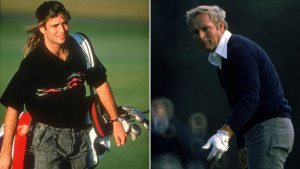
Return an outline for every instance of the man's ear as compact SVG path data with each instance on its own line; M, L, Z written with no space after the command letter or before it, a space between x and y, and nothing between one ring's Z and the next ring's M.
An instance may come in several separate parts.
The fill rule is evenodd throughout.
M42 34L46 33L45 32L45 26L39 26L39 29Z
M224 30L225 29L224 24L225 23L221 21L218 23L218 27L222 30Z

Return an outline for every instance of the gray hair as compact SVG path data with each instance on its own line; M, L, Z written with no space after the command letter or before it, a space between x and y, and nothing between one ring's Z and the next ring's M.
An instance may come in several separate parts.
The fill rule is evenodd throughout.
M228 29L228 24L226 20L225 21L226 13L223 9L216 5L211 6L207 6L203 5L189 10L186 14L186 21L189 29L190 31L190 21L196 17L197 15L202 14L207 14L209 17L211 21L213 21L214 24L218 24L219 22L223 22L224 24L225 29Z

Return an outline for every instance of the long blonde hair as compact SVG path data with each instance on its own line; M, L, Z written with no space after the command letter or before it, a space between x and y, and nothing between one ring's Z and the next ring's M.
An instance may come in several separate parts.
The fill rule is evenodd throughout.
M24 58L33 50L42 43L44 39L43 35L40 31L39 28L42 26L46 27L46 25L47 21L51 18L58 17L56 16L61 15L68 20L72 19L71 18L70 13L64 8L63 4L57 1L47 1L42 4L37 8L36 13L36 17L39 23L38 25L32 26L27 29L26 34L30 33L34 34L30 37L29 37L25 45L24 50L25 48Z
M39 29L40 26L38 25L30 27L29 27L26 32L28 35L28 33L32 33L34 34L30 37L28 39L25 45L24 50L25 48L24 58L26 57L28 53L37 47L42 42L43 36Z

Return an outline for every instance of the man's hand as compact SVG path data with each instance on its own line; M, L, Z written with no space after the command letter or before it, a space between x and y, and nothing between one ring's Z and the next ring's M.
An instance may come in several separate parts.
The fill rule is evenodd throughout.
M0 155L0 169L12 169L12 159L11 154L9 154L1 152Z
M245 148L243 147L239 149L239 163L242 169L247 169L248 168L247 163L247 153Z
M211 151L207 158L208 161L211 161L215 156L215 161L217 161L221 158L222 154L228 150L229 146L228 147L229 138L228 133L222 130L218 130L216 134L211 137L208 141L202 148L203 149L208 149L212 146L213 146Z
M110 87L108 83L109 82L105 82L100 86L96 89L96 90L100 99L100 100L107 111L111 119L117 119L118 117L118 112L116 104ZM117 146L123 145L125 144L127 135L124 130L123 126L121 122L115 121L117 122L113 122L113 132Z
M121 122L113 122L113 132L114 136L117 146L124 145L125 145L126 141L127 135L124 130L123 126Z

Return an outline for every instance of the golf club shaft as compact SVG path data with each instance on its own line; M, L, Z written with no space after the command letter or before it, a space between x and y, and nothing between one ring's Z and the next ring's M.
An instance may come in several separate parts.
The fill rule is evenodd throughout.
M210 162L210 169L213 169L215 161L215 158L213 158Z

